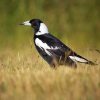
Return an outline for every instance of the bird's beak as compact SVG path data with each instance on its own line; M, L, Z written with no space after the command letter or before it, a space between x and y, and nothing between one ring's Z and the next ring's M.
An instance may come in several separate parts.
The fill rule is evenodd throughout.
M20 24L21 25L31 26L31 23L28 21L26 21Z

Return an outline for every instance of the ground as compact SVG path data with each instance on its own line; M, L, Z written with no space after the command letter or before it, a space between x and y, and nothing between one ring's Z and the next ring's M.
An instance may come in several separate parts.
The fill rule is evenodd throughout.
M95 66L86 65L82 64L78 64L78 67L75 69L64 66L61 66L55 69L49 67L49 66L44 60L43 61L39 55L38 57L38 53L34 51L30 48L31 49L25 49L21 51L19 50L13 51L13 50L9 48L10 49L2 50L0 53L0 100L100 100L100 66L99 64ZM97 58L97 63L99 63L100 59L100 55L98 54L96 54Z

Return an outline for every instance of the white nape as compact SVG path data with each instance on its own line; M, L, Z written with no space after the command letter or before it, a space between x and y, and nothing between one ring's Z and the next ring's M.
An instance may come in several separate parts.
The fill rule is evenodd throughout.
M52 55L51 54L47 49L51 49L50 48L47 44L42 42L40 39L36 38L35 41L36 46L37 46L41 49L45 51L48 55Z
M38 33L37 31L36 35L48 34L49 33L48 30L47 26L43 23L40 23L40 27Z
M23 25L30 26L31 26L31 23L29 21L25 21L23 24Z
M74 61L82 62L83 63L87 62L87 60L86 60L83 58L82 58L75 56L69 56L71 60L72 59Z

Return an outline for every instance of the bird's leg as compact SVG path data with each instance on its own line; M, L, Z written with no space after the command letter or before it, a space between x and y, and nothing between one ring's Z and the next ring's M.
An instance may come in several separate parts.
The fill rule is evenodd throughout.
M61 64L62 62L62 56L60 56L58 63Z
M50 64L51 67L55 68L59 65L57 59L55 58L53 58Z

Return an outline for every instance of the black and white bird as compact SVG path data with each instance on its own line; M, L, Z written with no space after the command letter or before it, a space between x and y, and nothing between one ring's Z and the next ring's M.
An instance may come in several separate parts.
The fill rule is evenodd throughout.
M34 29L34 43L36 48L39 53L43 58L50 66L55 67L61 65L66 65L70 66L75 67L77 66L76 62L78 62L88 64L94 65L94 63L79 55L73 51L58 39L54 36L50 34L46 25L39 19L31 19L33 20L26 21L21 24L21 25L25 25L30 26Z

